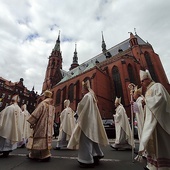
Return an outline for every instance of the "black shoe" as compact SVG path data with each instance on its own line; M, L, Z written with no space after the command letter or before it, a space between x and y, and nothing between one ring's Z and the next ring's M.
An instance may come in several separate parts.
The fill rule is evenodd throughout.
M20 148L25 148L26 147L25 144L22 144Z
M146 169L144 170L149 170L146 166L142 168Z
M119 149L117 148L112 145L109 146L117 151Z
M56 150L60 150L62 148L58 147L56 147L52 149Z
M101 159L105 156L93 156L94 163L95 165L99 165L99 163L100 159Z
M94 168L95 167L94 163L88 164L83 163L78 161L79 163L79 167L84 168Z
M114 149L116 148L112 145L109 146Z
M134 151L134 154L138 155L138 152L136 151Z
M96 156L93 157L94 163L94 165L99 165L99 158Z
M39 159L37 158L32 158L28 155L30 154L27 154L26 157L31 160L34 161L39 161Z
M141 157L145 160L148 159L144 156Z
M35 159L30 157L28 153L26 156L26 157L31 160L35 160Z
M0 157L2 158L6 158L10 155L8 154L12 151L5 151L1 152L3 153Z
M1 156L0 154L0 158L6 158L9 157L3 154Z
M95 156L99 158L97 159L101 159L104 158L104 154L103 156Z

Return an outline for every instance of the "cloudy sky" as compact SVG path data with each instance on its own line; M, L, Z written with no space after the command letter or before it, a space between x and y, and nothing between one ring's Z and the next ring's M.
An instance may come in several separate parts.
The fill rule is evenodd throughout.
M34 85L36 91L41 92L46 70L48 59L54 46L60 29L61 48L63 60L63 69L68 71L72 61L75 48L75 43L77 43L78 60L79 64L101 53L101 31L103 31L107 49L129 38L129 32L134 32L134 28L136 28L136 32L143 40L147 41L153 46L154 50L160 57L167 76L170 82L170 14L169 10L170 4L170 0L148 0L144 1L138 0L11 0L0 1L0 9L1 13L0 18L0 77L15 82L19 81L20 77L24 79L24 84L30 91Z

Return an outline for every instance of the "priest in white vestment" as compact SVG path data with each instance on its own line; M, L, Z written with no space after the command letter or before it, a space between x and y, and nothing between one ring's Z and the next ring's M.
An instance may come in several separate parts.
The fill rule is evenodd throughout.
M8 157L9 153L13 151L15 149L17 149L17 143L21 141L22 141L23 129L24 128L20 128L23 126L23 120L21 108L18 105L19 97L20 96L16 95L12 97L12 103L11 105L6 107L5 109L0 112L0 153L2 154L1 157Z
M133 110L135 114L136 119L137 121L138 133L139 143L140 141L140 140L143 128L144 120L145 116L143 103L144 99L144 96L142 94L142 89L140 88L138 89L136 85L135 88L134 92L133 97L135 101L133 104Z
M93 91L90 87L90 83L88 79L87 81L82 83L82 91L84 95L82 99L79 103L77 109L77 113L78 117L76 126L73 132L70 140L67 147L70 149L74 149L77 145L79 145L78 156L78 160L80 167L93 167L98 164L99 164L99 159L103 158L105 156L104 155L100 147L100 145L104 145L105 146L109 144L107 136L104 128L99 110L97 104L97 99Z
M121 103L121 98L117 98L117 96L115 100L116 113L117 114L113 115L115 124L116 136L115 143L110 145L112 146L111 147L117 150L120 149L131 149L133 145L134 148L134 141L132 136L132 132L127 115L125 110L122 104Z
M51 157L50 149L52 148L53 128L54 119L55 113L55 108L52 104L53 99L51 98L52 96L52 92L48 90L47 89L44 93L44 95L45 99L40 103L30 116L27 121L31 124L30 125L33 129L32 137L31 135L28 139L28 142L26 147L30 150L30 153L26 156L29 158L34 160L43 161L49 161Z
M169 145L170 141L170 96L169 94L162 84L158 83L155 83L152 79L149 73L149 71L144 71L140 70L140 78L142 86L147 88L145 95L146 113L143 130L140 142L139 151L139 155L143 155L142 154L146 149L147 153L147 159L148 169L153 170L170 170L170 149Z
M64 102L64 108L65 108L60 114L60 125L59 134L56 147L55 150L57 150L67 147L68 143L68 142L70 139L72 133L75 127L75 123L74 112L70 107L70 100L66 99Z
M21 107L22 112L23 116L22 114L23 118L23 141L22 141L17 144L18 146L16 147L21 148L25 147L28 139L31 135L32 133L32 129L30 127L30 123L26 120L29 118L30 114L27 109L26 103L25 105L24 103Z

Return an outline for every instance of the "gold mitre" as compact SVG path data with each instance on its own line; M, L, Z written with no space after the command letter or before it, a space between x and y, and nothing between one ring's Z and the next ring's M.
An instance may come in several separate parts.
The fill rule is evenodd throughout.
M134 88L134 93L141 95L142 93L142 88L138 88L136 85Z
M149 70L144 70L146 71L140 70L140 74L139 72L140 76L140 79L141 81L148 78L152 80L152 78L149 72Z
M70 104L70 100L66 99L64 102L64 106L65 108L69 106Z
M116 103L120 104L121 102L121 96L120 98L116 97L115 102Z
M52 92L50 90L46 90L44 93L44 96L50 98L52 97Z

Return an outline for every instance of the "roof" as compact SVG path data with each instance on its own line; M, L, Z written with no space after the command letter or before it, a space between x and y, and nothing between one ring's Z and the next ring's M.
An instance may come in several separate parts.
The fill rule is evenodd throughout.
M67 72L63 70L61 70L63 77L63 78L58 84L76 76L94 67L95 67L96 63L96 60L100 62L104 61L105 59L106 61L106 56L102 53L100 53L100 54L88 60L77 67ZM119 53L119 49L122 49L124 51L130 48L130 46L129 42L130 38L128 38L128 39L118 44L107 50L107 52L110 52L111 56L114 56ZM139 46L140 45L148 44L146 42L137 35L134 36L137 38ZM72 76L69 76L70 75Z
M16 84L12 82L1 77L0 76L0 81L3 81L5 85L12 86L14 86Z

